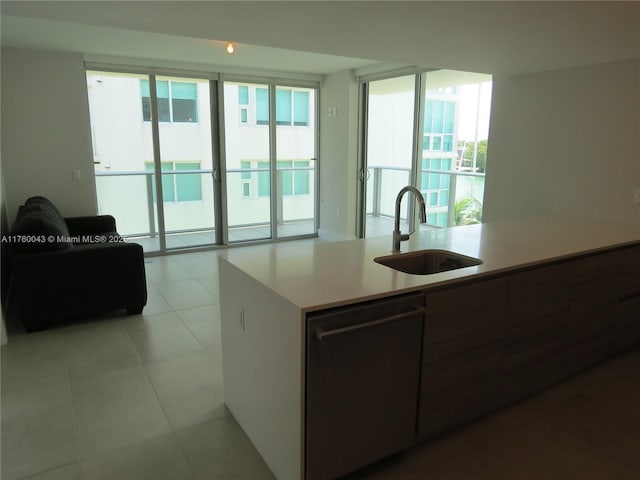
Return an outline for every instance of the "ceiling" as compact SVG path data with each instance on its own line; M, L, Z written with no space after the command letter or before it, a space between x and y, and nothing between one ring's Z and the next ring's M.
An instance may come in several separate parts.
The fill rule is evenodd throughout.
M322 74L348 69L368 69L404 65L472 71L495 74L517 74L607 62L640 57L640 2L630 2L428 1L72 1L20 1L2 0L2 45L76 52L81 53L225 67L229 69L259 69ZM230 40L238 43L237 54L224 54L224 43Z

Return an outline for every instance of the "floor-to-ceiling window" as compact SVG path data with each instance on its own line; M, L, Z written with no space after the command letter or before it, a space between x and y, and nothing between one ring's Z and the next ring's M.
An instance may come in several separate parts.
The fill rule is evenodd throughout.
M316 107L317 88L283 85L279 83L259 84L228 80L224 82L226 193L230 243L258 239L290 237L313 234L317 231L316 218L316 148L317 140Z
M99 212L115 216L121 234L142 244L147 252L248 241L267 241L279 238L315 235L317 231L316 169L317 127L317 84L300 85L269 81L259 82L220 81L217 75L193 77L180 74L160 75L141 73L123 73L87 69L87 78Z
M447 70L438 70L424 73L422 144L417 182L427 204L427 223L440 226L452 226L481 222L485 177L492 83L489 75Z
M313 233L315 229L316 189L315 174L316 158L316 124L316 89L278 85L275 89L276 133L276 183L278 194L276 203L277 237L288 237Z
M394 215L396 195L401 188L412 183L411 174L412 169L415 89L415 75L410 75L368 82L368 90L366 157L366 230L370 236L378 234L390 233L389 223L380 219L391 219ZM409 202L405 201L402 213L402 219L407 220Z
M229 230L228 234L229 242L263 239L271 239L271 187L269 111L269 88L267 84L242 83L227 81L224 85L226 188L226 198Z
M371 236L390 233L394 214L393 207L396 195L404 185L414 185L421 191L427 206L427 225L419 228L443 227L481 222L491 97L491 75L445 70L425 72L376 80L361 79L363 117L363 154L361 159L362 181L361 191L365 196L361 203L359 236ZM410 202L402 207L403 229L417 227Z

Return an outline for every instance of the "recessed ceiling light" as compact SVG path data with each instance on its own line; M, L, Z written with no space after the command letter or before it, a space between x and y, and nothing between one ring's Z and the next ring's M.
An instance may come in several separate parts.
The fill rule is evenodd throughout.
M234 54L235 52L235 47L233 43L232 42L228 42L226 46L226 52L229 54Z

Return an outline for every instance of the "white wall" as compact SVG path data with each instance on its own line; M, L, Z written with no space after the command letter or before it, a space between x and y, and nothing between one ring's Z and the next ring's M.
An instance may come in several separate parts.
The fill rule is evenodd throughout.
M65 216L96 214L96 207L88 107L82 55L22 49L2 48L2 110L1 115L2 153L9 221L13 222L18 206L31 196L42 195L51 199ZM72 169L80 170L81 181L72 180Z
M321 93L320 120L320 222L319 237L330 240L355 238L356 211L357 167L357 85L353 72L349 70L327 75L324 80ZM336 116L328 116L328 108L336 108Z
M518 76L494 78L492 117L490 133L484 211L485 221L541 214L553 214L640 225L640 206L631 204L633 189L640 186L640 152L637 141L640 136L640 59Z

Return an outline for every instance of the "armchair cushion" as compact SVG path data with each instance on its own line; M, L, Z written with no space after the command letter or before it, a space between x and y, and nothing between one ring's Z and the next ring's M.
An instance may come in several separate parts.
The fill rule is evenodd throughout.
M12 254L17 254L29 251L50 251L63 250L72 247L69 231L66 222L55 206L46 197L30 197L21 208L11 233L13 237L21 239L12 245Z

